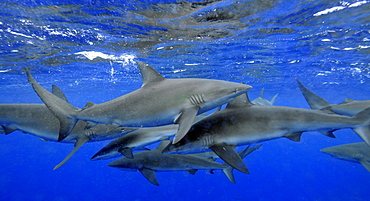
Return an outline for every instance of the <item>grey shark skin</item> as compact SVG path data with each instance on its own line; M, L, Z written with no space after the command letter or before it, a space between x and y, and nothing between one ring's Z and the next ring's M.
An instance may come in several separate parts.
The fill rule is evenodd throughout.
M145 146L173 137L178 129L178 125L166 125L166 126L139 128L134 131L129 133L114 140L105 146L94 155L90 160L103 160L112 158L120 156L125 156L129 158L133 158L132 150L141 150L145 149ZM197 122L207 116L204 112L196 117L195 122ZM218 110L214 111L217 112Z
M207 117L193 125L185 137L177 143L169 145L163 152L165 153L182 152L192 152L203 151L209 149L213 150L223 160L242 172L248 171L245 165L235 152L234 147L238 145L249 144L279 138L283 136L298 142L303 131L319 131L328 135L333 131L344 128L352 128L366 143L370 144L370 131L369 127L370 121L370 107L352 117L350 117L334 114L330 114L317 110L304 109L278 106L257 106L250 103L246 95L241 95L228 104L224 110Z
M156 127L140 128L114 140L105 146L94 155L90 160L103 160L112 158L124 155L125 156L132 159L133 157L132 149L137 150L145 149L145 146L159 141L164 140L175 135L179 125L167 125L165 126Z
M340 145L326 148L320 150L320 151L328 154L336 158L348 161L359 163L362 164L370 173L370 146L363 142L359 142L361 143L353 143Z
M0 104L0 126L6 135L16 130L36 136L48 141L58 141L59 121L44 104ZM66 162L83 144L87 142L111 139L118 137L124 134L124 132L132 129L128 128L111 125L98 124L91 128L87 129L84 128L89 125L84 121L78 121L76 125L69 136L62 141L64 143L74 143L75 147L71 153L59 164L54 169L58 168Z
M268 100L264 98L264 89L263 87L260 93L260 96L257 98L251 101L253 104L258 105L273 105L276 99L279 94L279 93L276 94L271 100L271 101Z
M28 69L25 69L27 73L29 83L31 83L35 91L52 112L61 122L59 140L64 139L70 132L78 119L100 123L120 125L122 126L141 127L161 126L175 123L180 125L174 139L174 143L181 139L187 132L193 123L196 115L207 111L229 102L234 98L252 88L248 85L218 80L190 78L178 79L166 79L151 67L143 62L137 62L143 78L143 84L141 88L132 92L112 100L103 103L92 105L81 110L73 106L47 91L34 80Z
M108 164L109 166L118 168L122 170L131 171L135 171L139 170L146 179L153 184L159 186L159 184L155 174L155 172L180 171L187 171L192 174L195 174L196 171L200 169L209 170L214 170L218 169L222 170L231 182L235 183L233 172L232 174L233 168L225 163L220 163L213 161L215 160L205 158L196 154L182 155L175 154L167 155L161 153L163 146L169 144L169 142L163 141L157 149L140 152L133 154L135 155L133 159L129 159L124 157L114 161ZM261 145L250 148L247 148L239 153L241 158L243 158L261 146Z
M331 104L321 97L314 93L308 89L297 79L298 84L301 91L304 97L312 109L323 109L325 108L330 110L334 112L335 113L348 116L352 116L365 109L370 107L370 100L358 101L353 100L348 98L343 102L339 104Z

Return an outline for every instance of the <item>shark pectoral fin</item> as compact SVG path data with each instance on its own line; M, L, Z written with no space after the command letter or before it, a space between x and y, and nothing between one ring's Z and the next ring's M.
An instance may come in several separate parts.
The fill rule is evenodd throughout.
M82 137L84 138L80 138L76 141L75 146L75 147L59 164L55 166L53 170L55 170L59 168L71 158L77 150L79 150L83 144L84 144L88 141L90 140L86 137Z
M370 161L369 161L363 159L358 161L370 172Z
M179 124L179 127L177 133L174 138L172 144L174 144L180 141L186 134L189 130L193 124L194 122L199 109L199 107L195 106L194 107L190 107L183 110L180 115L175 121L176 124Z
M233 169L235 169L231 166L228 167L223 169L222 170L227 177L232 183L236 184L235 178L233 174Z
M19 129L17 129L17 128L9 126L1 126L4 131L5 135L7 135Z
M336 138L336 137L333 133L333 131L318 131L321 133L326 136L330 137L331 138Z
M133 159L134 157L132 151L132 149L130 148L121 148L117 151L119 152L124 156L130 159Z
M235 150L235 146L223 144L215 144L210 147L218 156L228 164L238 170L244 173L249 174L249 171L246 166L242 159L239 155Z
M188 173L192 175L196 175L194 174L199 170L195 169L190 169L192 170L187 170Z
M364 122L356 128L353 128L353 129L363 140L365 142L370 146L370 122L369 118L370 114L370 107L358 113L352 117L350 118L352 119L359 120L357 121Z
M285 135L284 137L285 137L291 140L296 142L300 142L300 139L303 132L296 132L294 133L290 133Z
M146 168L143 168L139 170L141 173L148 181L157 186L159 186L158 179L157 181L156 175L154 171Z

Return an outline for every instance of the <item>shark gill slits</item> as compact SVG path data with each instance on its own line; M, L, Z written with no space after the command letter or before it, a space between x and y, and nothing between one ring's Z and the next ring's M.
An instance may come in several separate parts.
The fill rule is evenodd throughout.
M192 95L188 98L193 105L200 105L204 103L205 102L203 96L200 94L194 94Z

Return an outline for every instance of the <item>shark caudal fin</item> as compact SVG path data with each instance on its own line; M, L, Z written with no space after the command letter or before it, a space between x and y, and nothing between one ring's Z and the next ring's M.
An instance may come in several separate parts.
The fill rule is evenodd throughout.
M359 121L363 123L354 128L352 128L362 139L364 142L370 146L370 107L358 113L352 117L351 118Z
M256 145L258 146L251 147L249 146L243 150L238 153L239 155L242 159L244 158L251 153L256 150L258 149L263 145ZM236 183L235 180L233 173L234 167L230 166L228 167L223 169L224 174L227 176L227 177L232 183Z
M326 100L319 96L314 93L308 89L300 82L298 78L296 79L299 87L304 97L308 103L312 110L313 109L317 110L330 106L330 103L326 101Z
M37 82L33 77L30 72L30 68L24 68L23 71L25 71L27 75L29 84L32 84L33 89L48 108L54 115L54 116L58 118L60 122L60 128L59 133L58 142L61 141L66 138L73 129L78 120L74 118L72 114L79 110L78 108L73 106L67 102L68 101L62 99L56 95L50 92L45 89L40 85Z

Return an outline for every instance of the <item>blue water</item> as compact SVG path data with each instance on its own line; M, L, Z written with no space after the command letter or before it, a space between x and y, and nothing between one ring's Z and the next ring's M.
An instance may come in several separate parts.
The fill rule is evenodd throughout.
M42 103L27 81L25 73L19 70L25 67L33 67L33 75L41 85L50 90L51 83L58 85L65 93L72 104L82 108L86 101L101 103L138 89L141 85L141 77L134 61L139 60L147 62L167 78L207 78L246 83L254 87L248 94L254 100L264 86L267 100L280 93L274 105L309 108L297 86L296 78L300 79L305 86L332 103L341 103L346 97L358 100L370 100L370 1L328 1L324 0L310 1L269 0L263 1L210 1L206 3L178 3L181 1L138 1L71 0L49 1L13 0L0 2L0 103ZM337 139L332 139L315 132L304 133L301 142L294 142L284 138L263 142L263 147L244 159L250 171L249 175L234 171L237 184L231 184L220 170L213 175L201 170L194 175L183 172L157 172L159 187L152 185L138 172L126 172L106 166L110 161L89 161L90 157L110 141L105 141L85 144L65 165L56 171L52 170L73 148L72 144L45 142L34 136L17 132L7 135L0 135L0 200L175 200L320 200L370 200L370 174L359 164L338 160L320 152L321 148L342 144L362 141L352 130L346 129L335 132Z

